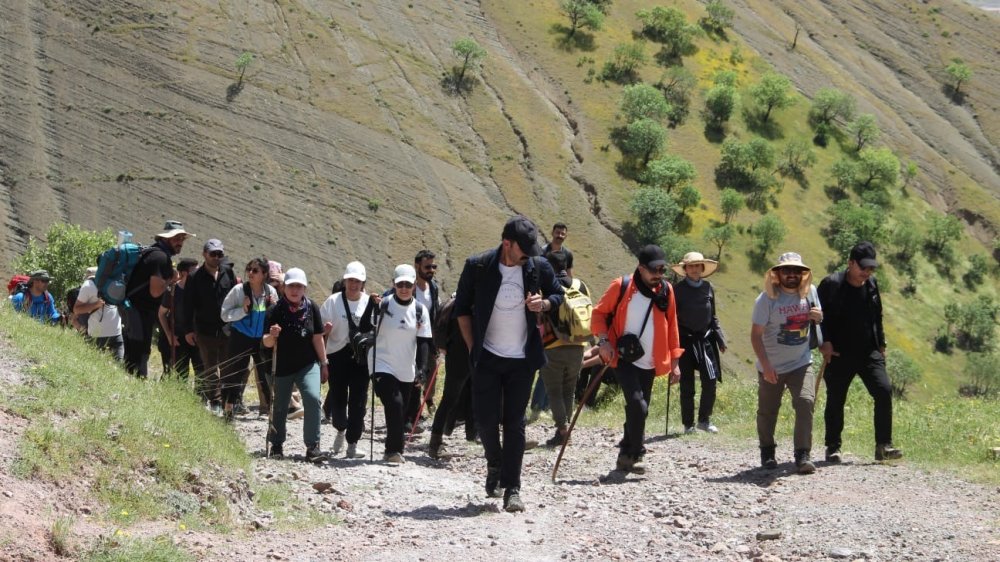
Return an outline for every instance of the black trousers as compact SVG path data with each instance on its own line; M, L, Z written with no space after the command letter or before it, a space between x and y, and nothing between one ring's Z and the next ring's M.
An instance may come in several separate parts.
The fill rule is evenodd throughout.
M631 363L620 361L616 369L617 378L622 389L625 401L625 412L626 418L623 437L619 444L620 453L628 455L635 460L640 459L646 452L644 445L644 432L655 374L654 369L641 369Z
M461 417L467 420L467 428L471 426L472 422L466 415L466 407L462 400L463 391L469 379L468 354L456 354L461 356L453 357L454 353L447 353L445 357L445 372L443 394L435 414L431 430L433 434L444 434L448 428L453 428L456 417Z
M525 420L524 415L530 396L534 373L528 368L526 359L502 358L483 349L481 358L473 373L473 400L477 426L489 468L500 468L500 488L519 488L525 444ZM501 444L501 425L503 437Z
M694 411L695 381L694 373L697 368L697 363L693 354L685 353L679 358L679 368L681 373L680 384L680 395L682 423L687 428L695 425ZM717 393L717 380L710 378L706 372L699 370L701 385L701 393L699 404L697 422L708 423L713 412Z
M403 453L405 442L405 405L412 387L412 383L402 382L390 374L382 373L375 373L373 387L384 408L386 424L385 454Z
M171 352L169 342L161 331L158 341L158 348L160 352L163 365L164 374L172 370L180 380L188 380L190 370L193 368L194 372L197 373L203 370L200 354L196 346L192 346L184 339L183 335L177 337L180 344L173 349L174 359L174 366L170 365Z
M157 317L157 309L147 311L133 307L128 309L125 314L126 325L123 330L124 348L124 364L127 371L141 378L148 378L148 361L151 350L154 327Z
M360 364L354 359L351 347L347 346L327 356L330 364L329 388L323 406L324 415L332 420L333 427L339 431L346 431L346 442L357 443L363 433L369 378L367 365Z
M840 448L841 444L841 435L844 424L844 407L850 386L856 375L861 379L874 402L874 424L876 444L892 444L892 388L886 369L884 356L876 349L867 355L853 356L846 354L832 357L826 368L824 376L828 393L824 416L826 429L825 442L826 447Z
M255 370L263 367L264 360L261 354L261 339L251 338L233 329L227 343L227 360L220 370L220 384L222 400L224 404L234 405L242 402L242 398L249 375L249 361L253 361L255 365Z

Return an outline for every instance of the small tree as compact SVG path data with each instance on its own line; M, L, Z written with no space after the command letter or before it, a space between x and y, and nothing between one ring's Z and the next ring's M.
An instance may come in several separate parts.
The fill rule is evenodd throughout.
M632 122L639 119L648 118L658 121L665 119L670 111L670 107L660 90L650 84L639 84L624 86L619 105L620 110L626 122Z
M784 240L787 230L783 222L776 215L770 214L761 218L753 227L752 236L757 251L760 256L767 256L779 244Z
M620 82L631 82L635 81L638 69L649 61L645 51L645 41L640 40L630 43L616 45L612 59L606 62L602 70L602 78Z
M953 95L959 95L961 85L972 78L973 73L969 66L964 63L961 58L955 58L950 62L945 69L951 80L953 85Z
M739 80L739 76L737 72L733 70L718 70L712 77L713 85L718 86L727 86L736 88Z
M789 92L791 85L790 80L784 75L772 72L767 72L762 76L761 80L750 89L750 94L753 99L764 110L762 121L766 124L772 110L784 108L794 104L795 98Z
M853 97L843 91L833 88L821 88L816 92L809 114L810 122L817 126L833 126L836 121L848 122L854 118L856 103Z
M657 6L649 10L641 10L635 14L643 24L642 32L646 37L663 45L663 54L670 59L676 59L693 48L693 37L697 31L696 27L689 25L683 12L673 7L661 7Z
M745 205L745 199L739 192L731 188L724 188L721 193L721 209L723 213L725 224L729 224L734 217L742 210Z
M875 149L869 147L860 151L858 162L858 169L861 175L860 182L862 189L866 189L874 185L886 188L896 185L899 174L899 160L890 149L884 147Z
M675 126L683 122L688 113L692 93L697 84L697 80L692 72L681 66L674 66L665 72L661 78L658 86L663 92L665 98L670 107L668 118L671 126Z
M732 240L735 235L735 227L731 224L724 224L709 228L704 231L703 237L705 241L715 246L717 250L716 255L716 260L721 260L723 250L726 245Z
M593 30L600 30L603 24L604 18L604 14L597 4L588 0L562 0L560 4L560 11L570 20L570 27L567 36L572 38L578 29L587 28Z
M879 138L881 131L873 114L862 114L849 124L848 129L848 133L855 139L856 145L855 150L859 151L867 144L873 143Z
M678 156L669 154L648 163L646 170L640 176L641 181L650 186L664 189L669 193L676 187L688 184L696 178L696 172L692 163Z
M722 0L711 0L706 6L707 16L701 20L701 24L706 30L722 35L727 28L731 28L735 13L733 9L729 8Z
M803 139L793 139L784 146L781 152L778 168L783 174L795 176L803 176L806 170L816 163L817 157L807 140Z
M953 216L934 213L928 218L928 230L925 245L930 257L948 257L951 253L951 243L960 239L962 232L962 227L959 219Z
M682 214L686 214L688 209L693 208L699 204L701 200L701 195L698 189L693 185L689 183L682 186L675 195L675 199L680 207Z
M708 124L715 127L721 127L725 122L729 120L738 107L739 101L739 95L734 87L722 85L712 87L707 93L705 97L705 108L704 115Z
M842 158L831 166L830 173L836 182L838 188L845 190L853 186L856 181L858 173L858 167L854 162L847 158Z
M916 361L906 354L898 350L892 349L887 352L886 357L886 369L890 379L892 388L893 395L897 398L904 399L907 389L912 385L918 383L922 376L921 370Z
M240 72L237 84L237 87L241 87L246 69L254 61L254 55L250 52L243 52L237 57L235 64L236 69Z
M923 237L912 220L906 217L902 217L896 221L890 239L894 252L894 256L899 263L911 266L904 269L912 269L912 265L923 240Z
M840 256L846 256L854 245L860 240L869 240L878 247L886 238L886 229L884 211L871 205L858 205L848 200L842 200L832 206L829 212L831 216L831 221L824 233L831 248Z
M1000 353L994 351L989 353L969 353L967 369L970 382L969 390L976 396L990 397L1000 393Z
M461 60L461 66L456 66L452 69L456 90L461 90L466 79L466 74L470 72L476 72L480 66L487 53L473 38L463 38L455 41L452 45L452 52Z
M621 148L624 153L632 158L641 159L643 168L651 158L666 147L666 130L656 121L648 118L644 118L635 121L626 126L621 143Z
M915 179L919 172L919 168L916 162L912 161L908 161L906 165L903 169L903 182L902 186L904 189Z
M963 276L963 280L968 288L973 289L981 285L984 280L986 272L988 271L988 262L986 257L980 254L974 254L969 257L969 266Z
M21 256L15 259L13 264L15 271L26 273L40 269L47 270L52 279L49 288L50 293L60 302L66 291L80 284L87 267L95 266L98 255L115 244L114 234L110 229L100 232L84 230L77 225L64 223L55 223L47 231L44 245L34 238L29 238L27 249Z
M631 229L638 245L653 244L658 243L665 236L672 232L673 226L680 214L680 210L674 198L662 190L656 188L642 187L637 190L630 204L630 210L632 218Z

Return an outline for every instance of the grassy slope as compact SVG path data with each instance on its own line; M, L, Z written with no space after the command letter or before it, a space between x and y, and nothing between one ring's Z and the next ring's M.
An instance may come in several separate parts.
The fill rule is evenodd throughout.
M506 3L489 0L484 2L485 11L512 43L520 46L522 56L539 67L569 94L580 119L580 126L589 140L584 155L588 166L602 169L608 182L598 187L606 209L619 220L627 219L627 197L635 185L611 172L621 157L613 146L607 150L609 129L622 124L615 113L621 86L610 82L584 82L589 67L600 68L618 43L630 41L639 26L634 13L649 2L616 0L602 30L594 34L594 49L562 48L554 26L565 24L555 2ZM934 267L921 257L918 261L918 294L908 299L893 290L887 296L887 331L891 345L912 355L924 369L925 378L912 394L925 398L956 390L964 364L962 353L948 356L932 352L932 341L941 325L940 312L947 301L972 299L959 280L965 266L954 267L953 279L942 278ZM821 278L836 257L819 231L830 222L826 211L831 203L822 189L831 182L828 169L846 151L835 141L826 148L814 147L819 161L808 173L805 187L787 179L772 213L776 213L789 229L782 247L800 252ZM752 373L750 345L746 334L751 303L759 291L760 277L751 271L746 253L752 243L746 235L738 237L723 253L723 270L713 278L720 298L719 314L733 337L729 367L746 374ZM719 190L714 183L714 169L719 160L718 145L706 138L698 112L703 104L700 91L691 105L691 114L685 124L669 132L668 151L693 161L699 176L695 183L703 195L701 208L693 212L692 230L686 234L694 248L709 252L700 235L718 215ZM720 69L734 69L740 74L741 98L746 106L749 99L748 89L768 67L766 60L743 45L744 62L733 66L728 59L734 45L740 43L736 32L725 42L703 37L697 40L698 51L683 62L697 76L702 87L709 85L711 74ZM774 142L777 149L793 138L812 138L812 133L806 123L810 101L799 95L795 106L772 113L779 132ZM908 215L920 225L933 210L925 201L898 191L892 217ZM753 137L740 114L727 125L727 135L746 140ZM643 80L653 84L665 69L650 63L640 71ZM678 3L692 22L702 15L702 8L695 2ZM984 253L984 249L969 238L959 244L959 254ZM880 275L889 277L889 286L901 287L903 283L892 267L884 267ZM744 210L735 222L748 226L760 218L758 214ZM981 291L995 296L998 291L993 277ZM659 47L651 42L645 49L649 56ZM906 162L906 154L900 153L900 160Z

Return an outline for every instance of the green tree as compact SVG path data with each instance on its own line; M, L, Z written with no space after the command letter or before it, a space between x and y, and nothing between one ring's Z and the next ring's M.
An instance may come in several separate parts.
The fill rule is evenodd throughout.
M890 238L891 245L894 251L894 256L899 263L911 265L911 267L923 241L923 237L914 222L909 217L901 217L896 222L892 231Z
M989 266L987 259L984 255L978 254L974 254L969 257L969 266L963 276L963 280L969 289L974 289L982 284Z
M594 3L588 0L562 0L560 4L560 11L570 20L570 27L567 36L572 38L578 29L587 28L593 30L600 30L603 24L604 18L604 12Z
M477 71L482 63L487 54L486 50L481 47L473 38L463 38L455 41L452 45L452 51L461 61L461 66L457 66L453 67L453 75L457 91L460 90L465 82L467 73Z
M653 119L643 118L628 124L625 129L621 144L621 148L624 153L632 158L641 159L643 167L647 164L652 157L664 149L666 145L666 132L663 126Z
M748 207L763 210L772 191L781 185L772 173L775 160L775 152L771 144L764 139L757 137L744 143L734 139L726 139L721 148L721 161L716 170L716 180L720 187L732 187L748 193L746 201Z
M1000 353L994 351L989 353L969 353L968 358L967 371L970 382L970 389L976 396L991 397L1000 393Z
M855 139L856 145L855 150L859 151L867 144L875 143L882 133L873 114L863 114L859 116L848 125L848 133Z
M731 224L723 224L708 228L704 232L703 237L705 241L715 246L717 250L715 260L721 260L723 250L726 245L732 240L735 235L735 227Z
M786 235L787 230L783 222L776 215L770 214L761 218L754 226L752 232L752 236L755 247L759 255L764 256L769 255L775 247L783 241Z
M745 200L742 194L731 188L724 188L721 193L721 209L723 213L725 224L729 224L734 217L742 210L745 205Z
M889 376L894 396L900 399L905 399L906 392L909 387L918 383L922 376L921 370L917 362L908 355L896 349L890 349L886 355L886 370Z
M809 142L804 139L793 139L786 144L782 149L778 168L783 174L795 176L804 176L806 170L814 165L817 160L817 156L811 147Z
M702 26L709 31L721 35L724 33L727 28L731 28L735 13L733 9L728 7L723 0L711 0L706 6L707 16L701 20Z
M689 184L696 178L696 172L692 163L676 155L668 154L648 163L646 170L640 176L640 180L650 186L664 189L669 193L676 187Z
M834 163L829 172L836 182L838 188L845 190L855 185L858 173L858 167L856 163L847 158L842 158Z
M997 336L996 332L997 316L1000 308L989 295L981 295L973 301L960 304L951 303L945 307L946 329L954 335L959 348L972 352L989 352L995 349Z
M946 67L946 72L952 81L953 87L953 94L957 96L959 94L961 85L971 79L973 75L972 69L959 58L954 58Z
M13 266L15 271L27 273L34 270L43 269L49 272L52 280L48 289L55 299L61 301L67 290L79 285L87 267L96 265L97 256L115 244L115 235L110 229L100 232L86 230L74 224L62 223L54 223L47 231L44 244L35 238L29 238L27 248L23 254L14 260Z
M718 86L727 86L736 88L738 84L738 80L739 76L737 72L733 70L719 70L712 76L713 85Z
M852 120L855 113L856 103L854 98L843 91L833 88L820 88L813 99L809 114L810 122L817 126L833 126L836 121L848 122Z
M646 187L641 187L635 193L630 204L630 211L632 218L630 229L638 245L652 244L659 243L662 238L672 232L673 226L681 212L674 198L661 189Z
M781 74L772 72L766 72L758 83L750 88L750 94L755 103L764 110L762 121L766 123L773 109L781 109L792 105L796 99L790 94L791 82L787 77Z
M648 118L658 121L665 119L670 111L670 107L660 90L650 84L639 84L624 86L619 105L620 110L626 122L632 122L639 119Z
M248 52L244 52L236 59L235 66L240 73L236 87L241 87L246 69L251 64L254 59L253 53Z
M709 125L716 127L720 127L729 120L738 107L739 101L739 95L733 86L713 86L707 93L705 97L705 118Z
M858 169L861 175L860 180L861 188L866 189L876 185L886 188L894 186L898 180L900 164L898 159L889 148L875 148L868 147L859 152Z
M619 82L634 82L637 76L638 69L648 62L648 57L645 53L645 41L638 40L630 43L620 44L615 47L612 59L606 62L602 70L603 78Z
M902 186L904 189L915 179L919 172L919 168L916 162L912 161L908 161L906 165L903 169L903 182Z
M662 91L666 100L670 107L670 111L668 115L669 122L673 126L683 123L688 113L692 94L697 84L697 80L691 71L682 66L674 66L667 70L661 78L658 86Z
M670 59L676 59L693 48L693 39L697 29L693 26L689 25L683 12L673 7L661 7L657 6L649 10L641 10L635 14L643 24L642 32L646 37L663 45L663 54Z
M860 240L868 240L877 246L884 242L887 236L884 213L882 209L869 205L858 205L848 200L842 200L832 206L829 212L831 216L831 221L824 233L831 248L840 256L847 256L851 248Z
M944 258L949 257L951 253L951 244L961 238L962 230L961 222L955 216L932 213L927 220L928 228L925 243L925 247L930 257L935 257Z
M693 185L688 183L681 186L675 195L675 199L683 214L686 214L688 209L695 207L701 202L701 195L699 190Z

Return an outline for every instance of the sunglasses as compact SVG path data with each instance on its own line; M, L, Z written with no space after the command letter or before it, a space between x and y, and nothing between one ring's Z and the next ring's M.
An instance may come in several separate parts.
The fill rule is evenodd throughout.
M800 268L788 267L779 268L779 272L785 275L799 275L801 276L804 270Z
M261 270L257 268L247 268L246 271L247 273L256 274L262 273L262 270Z
M401 289L408 289L412 288L415 284L408 282L400 282L395 284L395 287Z
M431 265L422 266L422 269L425 270L431 271L439 269L437 264L429 264Z
M643 266L644 268L653 273L663 274L667 271L667 267L665 266L661 266L656 268L652 268L647 266Z
M222 251L213 251L208 254L210 257L220 258L224 257L224 252Z

